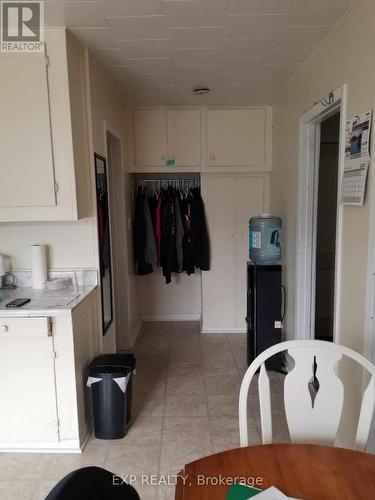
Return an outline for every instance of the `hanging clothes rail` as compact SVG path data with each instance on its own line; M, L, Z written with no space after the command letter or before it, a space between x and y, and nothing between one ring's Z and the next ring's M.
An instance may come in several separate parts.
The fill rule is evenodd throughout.
M196 178L168 179L133 179L133 185L134 189L138 188L139 186L144 187L149 187L155 190L165 189L172 185L173 188L180 189L178 188L185 189L200 188L200 179Z

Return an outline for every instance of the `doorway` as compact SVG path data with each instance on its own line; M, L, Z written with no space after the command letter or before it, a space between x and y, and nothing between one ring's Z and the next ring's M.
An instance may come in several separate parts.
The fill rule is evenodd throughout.
M125 177L122 160L122 141L118 135L106 125L105 131L108 168L109 200L109 205L111 236L112 263L114 315L114 329L112 341L112 351L123 350L129 348L128 328L129 322L128 281L128 256L126 235L127 233L127 227L125 203Z
M338 112L320 123L320 149L318 171L318 182L316 216L315 279L315 324L314 339L333 341L334 307L334 302L336 259L337 207L338 179L339 147L340 113Z
M295 339L320 339L338 342L340 296L342 211L339 201L339 186L344 164L346 99L346 87L344 84L316 104L300 118L299 185L297 239L297 259L295 301Z

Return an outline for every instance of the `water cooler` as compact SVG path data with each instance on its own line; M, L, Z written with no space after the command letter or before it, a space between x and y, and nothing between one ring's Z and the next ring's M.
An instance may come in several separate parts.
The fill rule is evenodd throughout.
M247 265L247 360L249 364L264 350L281 341L282 313L282 266L276 263L281 259L281 246L280 241L281 219L268 214L263 214L249 220L249 255L251 260ZM267 360L266 365L267 369L283 372L282 357L280 353Z

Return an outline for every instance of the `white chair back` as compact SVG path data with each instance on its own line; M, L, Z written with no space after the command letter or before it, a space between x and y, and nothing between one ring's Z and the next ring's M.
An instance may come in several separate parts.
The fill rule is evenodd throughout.
M258 382L259 404L263 445L272 443L272 421L270 383L265 364L266 360L279 352L286 351L294 360L295 364L293 369L285 376L284 387L284 400L285 412L291 441L315 444L327 444L332 445L337 434L342 412L344 397L344 385L335 372L337 363L344 355L363 367L370 375L370 380L363 394L355 440L355 449L364 450L367 444L375 403L375 366L361 355L350 349L330 342L315 340L297 340L279 343L264 351L251 363L244 376L240 390L239 411L240 442L242 447L248 446L248 436L247 401L250 384L256 372L260 368Z

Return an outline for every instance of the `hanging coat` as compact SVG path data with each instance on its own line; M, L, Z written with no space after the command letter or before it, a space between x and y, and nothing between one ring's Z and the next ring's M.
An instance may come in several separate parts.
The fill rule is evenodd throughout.
M180 274L183 270L183 247L184 229L182 219L181 208L180 195L178 191L174 189L174 199L176 218L176 247L177 269Z
M193 255L193 251L191 235L191 213L193 198L190 192L186 197L183 198L181 203L182 207L182 216L184 228L183 249L183 270L189 275L195 272Z
M163 275L165 278L167 284L171 282L171 273L178 271L176 244L176 216L173 192L172 188L170 187L163 192L163 198L161 212L161 265L163 269Z
M147 196L144 196L144 210L146 221L146 236L145 255L145 259L146 263L154 265L157 264L157 251L155 238L154 229L150 212L149 203Z
M210 268L210 254L208 233L206 224L203 201L201 197L199 188L195 188L191 190L193 199L191 210L191 233L193 256L194 266L204 271L208 271Z
M152 265L146 262L145 257L147 230L146 217L144 208L145 196L141 187L139 187L136 195L134 211L133 238L134 236L134 254L136 261L136 275L146 275L152 273L153 269Z

